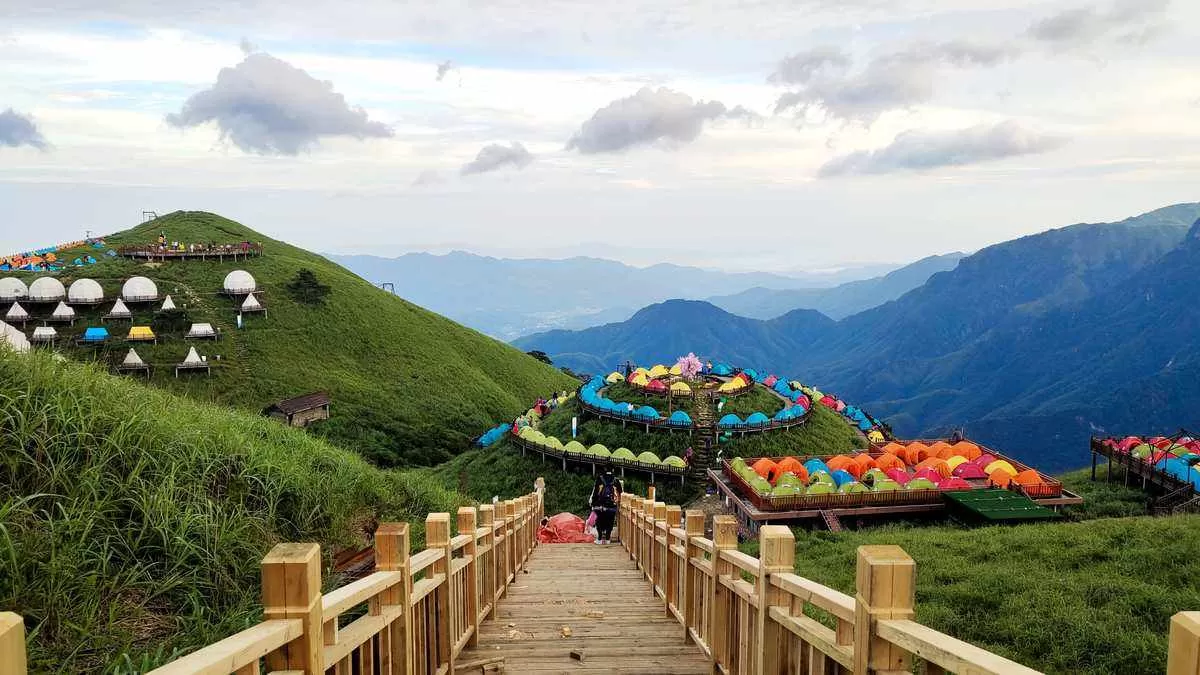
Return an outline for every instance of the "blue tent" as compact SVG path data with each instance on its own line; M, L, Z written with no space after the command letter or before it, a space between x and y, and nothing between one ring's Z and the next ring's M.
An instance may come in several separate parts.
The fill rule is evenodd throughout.
M827 465L820 459L813 458L805 462L804 466L807 472L811 475L817 472L821 472L830 473Z
M740 426L743 423L740 417L735 414L731 413L725 415L719 420L718 425L723 428Z
M844 470L837 470L832 473L831 476L839 488L846 483L854 482L855 480L852 474Z
M719 363L713 366L712 372L714 375L721 376L729 376L733 374L733 369L728 365L723 363Z
M786 381L782 380L778 380L774 386L773 389L777 392L784 395L790 395L792 392L790 385Z
M654 420L658 419L660 416L657 410L650 406L643 406L635 411L635 415L640 418Z
M609 412L613 411L615 407L615 403L611 400L606 398L600 398L596 406L603 411Z
M764 425L769 423L769 419L763 412L755 412L746 418L745 423L751 425Z
M868 431L873 428L873 424L868 420L863 420L858 423L858 428L863 431Z
M789 419L793 416L792 412L793 408L785 408L776 413L773 419L776 421L784 421Z
M742 371L744 373L753 380L757 381L760 377L758 372L755 369L747 368Z
M93 342L98 343L105 342L109 336L107 329L103 327L90 327L86 329L82 339L85 342Z
M670 416L669 421L670 425L675 426L692 426L692 420L686 412L681 410L677 410Z

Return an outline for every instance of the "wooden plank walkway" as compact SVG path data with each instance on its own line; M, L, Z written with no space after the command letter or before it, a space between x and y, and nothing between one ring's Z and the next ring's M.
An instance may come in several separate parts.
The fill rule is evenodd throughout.
M517 578L499 604L496 617L482 624L478 646L464 651L457 659L459 665L488 658L503 657L505 673L653 673L662 675L711 673L711 662L696 645L683 643L683 627L670 616L622 545L556 544L538 546ZM569 656L574 649L583 653L584 661L576 661ZM570 629L570 637L563 637L563 627Z

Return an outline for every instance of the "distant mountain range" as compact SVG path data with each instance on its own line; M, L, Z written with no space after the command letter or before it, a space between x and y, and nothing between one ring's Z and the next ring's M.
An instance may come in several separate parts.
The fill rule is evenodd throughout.
M757 287L735 294L708 298L709 302L730 312L745 317L764 319L774 318L796 309L814 309L834 319L840 319L893 300L925 283L933 274L953 269L966 254L957 252L931 256L878 277L852 281L830 288L794 289L776 289Z
M394 258L359 255L332 255L328 257L373 283L391 282L402 298L505 341L550 328L580 328L627 319L640 307L674 297L701 298L758 288L784 290L829 288L892 271L900 266L871 265L818 274L731 273L670 264L636 267L610 260L582 256L558 260L493 258L460 251L441 255L414 253Z
M836 392L887 420L902 436L941 435L955 427L1052 471L1085 463L1088 433L1166 433L1182 425L1200 428L1200 290L1195 271L1200 265L1200 204L1180 204L1117 223L1074 225L995 245L963 258L953 270L934 274L925 284L892 301L837 321L813 310L796 310L767 321L737 317L709 303L672 301L643 309L626 322L579 331L554 331L517 340L519 348L544 350L559 364L590 372L605 371L626 358L641 362L667 360L687 351L798 377Z

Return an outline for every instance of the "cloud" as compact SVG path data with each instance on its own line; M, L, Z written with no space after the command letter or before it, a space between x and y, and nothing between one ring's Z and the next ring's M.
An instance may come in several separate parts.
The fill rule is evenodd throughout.
M1144 42L1161 28L1163 16L1171 0L1117 0L1106 7L1086 6L1069 9L1035 22L1027 32L1029 37L1056 48L1080 47L1110 38L1120 42Z
M904 171L917 171L952 166L963 166L1018 156L1042 153L1058 148L1066 142L1064 138L1027 129L1013 120L993 125L982 125L953 131L933 131L911 130L900 134L886 147L876 150L854 152L831 160L819 169L818 175L823 178L850 175L883 174Z
M533 161L533 155L519 142L512 142L508 147L501 144L490 144L482 148L478 153L475 159L461 167L460 172L463 176L489 172L509 167L521 170Z
M436 81L441 82L445 77L454 67L455 67L452 60L447 60L436 65Z
M421 172L413 181L412 186L416 187L420 187L440 184L445 182L444 177L437 171L430 169Z
M816 70L801 70L792 74L805 86L778 96L775 108L776 113L792 110L802 113L820 111L833 118L871 125L886 111L907 108L932 100L940 69L944 67L993 67L1017 56L1020 52L1015 47L957 40L942 42L924 42L874 58L857 72L833 72L823 67ZM782 67L773 77L781 82Z
M705 122L725 118L751 120L755 114L740 105L729 111L721 101L695 101L686 94L663 87L656 89L644 87L634 95L616 100L595 112L568 141L566 148L588 154L622 151L635 146L650 144L661 141L674 144L693 142L702 131Z
M228 140L244 151L259 154L295 155L313 148L323 137L384 138L393 136L393 130L381 122L370 120L362 108L350 107L342 95L334 91L332 83L315 79L305 71L268 54L259 52L247 55L237 66L222 69L212 87L190 96L179 113L167 115L166 122L181 129L215 122L223 140Z
M244 37L239 40L239 48L243 54L247 56L258 51L258 47L247 38Z
M779 84L806 84L822 71L831 70L843 71L852 65L852 60L849 54L839 48L832 46L822 46L790 55L781 60L775 72L768 78L769 82Z
M14 147L29 146L41 150L47 150L49 145L31 117L17 112L10 108L0 114L0 146Z

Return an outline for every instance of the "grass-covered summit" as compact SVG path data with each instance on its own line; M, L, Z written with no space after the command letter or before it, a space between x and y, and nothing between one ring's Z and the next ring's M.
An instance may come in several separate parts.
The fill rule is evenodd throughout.
M98 265L66 270L58 276L65 284L83 275L100 281L109 300L94 310L79 309L81 318L71 330L80 334L87 325L97 325L128 277L141 274L157 282L160 295L170 294L192 321L209 321L224 331L222 339L196 345L216 367L211 378L195 376L176 379L169 365L180 361L188 350L179 330L166 333L158 345L136 345L140 355L157 367L153 383L201 399L256 410L276 400L322 389L333 394L332 417L314 430L385 465L426 465L443 461L465 448L470 437L523 412L537 396L575 387L573 380L521 352L381 290L321 256L266 237L238 223L207 212L176 212L104 238L109 247L153 243L162 231L169 240L190 243L260 241L266 249L263 257L238 262L184 261L150 264L101 256ZM226 273L236 269L248 270L264 290L268 316L248 315L244 330L236 330L234 300L218 294ZM299 302L286 288L301 269L308 269L330 290L322 305ZM71 356L113 363L124 357L126 323L108 323L115 340L104 350L66 348ZM155 306L138 312L134 325L150 324ZM41 275L22 273L26 281Z

